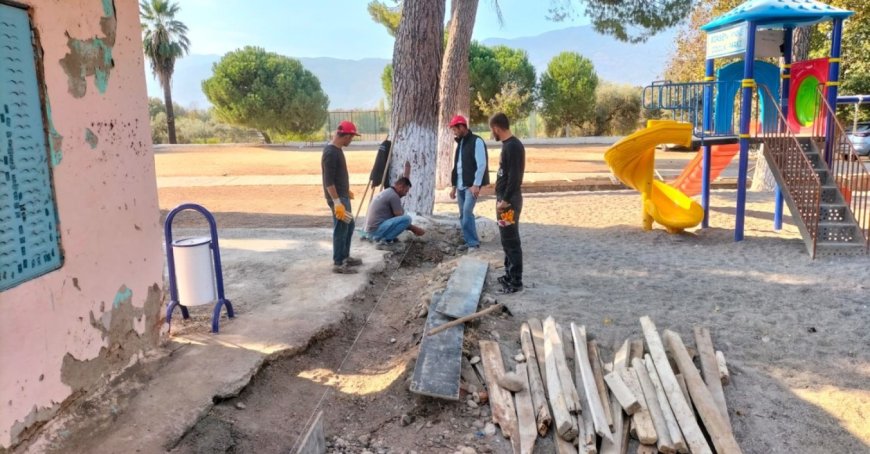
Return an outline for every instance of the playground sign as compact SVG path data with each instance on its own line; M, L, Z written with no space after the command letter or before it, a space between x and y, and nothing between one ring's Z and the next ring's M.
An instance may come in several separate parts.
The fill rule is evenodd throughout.
M712 32L707 35L707 47L706 58L711 59L741 55L745 53L747 45L747 25L745 22L737 25ZM755 58L776 58L782 55L781 46L784 41L784 34L782 30L761 30L756 33Z

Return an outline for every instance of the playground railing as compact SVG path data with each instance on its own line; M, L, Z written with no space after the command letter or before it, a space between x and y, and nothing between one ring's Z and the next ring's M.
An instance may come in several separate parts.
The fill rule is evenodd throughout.
M760 134L766 153L773 163L776 170L781 174L782 184L786 187L800 218L806 229L811 243L811 255L815 256L819 228L821 196L822 188L821 181L812 163L803 151L802 147L796 136L789 129L787 119L778 105L769 89L765 86L758 85L759 97L764 96L769 101L767 105L772 106L776 109L777 117L777 128L768 128Z
M716 125L711 117L709 129L704 127L704 105L705 89L710 87L709 102L713 105L713 100L717 99L720 91L728 92L730 90L736 91L739 83L724 81L694 82L655 81L650 85L643 88L642 95L642 103L644 108L650 110L662 110L670 113L672 120L689 123L693 126L694 135L699 138L736 135L733 126L725 129L720 125ZM732 125L737 124L736 122L727 122ZM710 113L715 117L715 111Z
M838 186L863 236L865 252L870 251L870 174L856 152L852 143L836 116L833 108L820 89L819 94L819 107L822 116L833 119L830 125L820 119L814 123L812 138L820 150L825 150L827 160L833 179ZM830 149L826 150L826 143L825 138L829 136Z

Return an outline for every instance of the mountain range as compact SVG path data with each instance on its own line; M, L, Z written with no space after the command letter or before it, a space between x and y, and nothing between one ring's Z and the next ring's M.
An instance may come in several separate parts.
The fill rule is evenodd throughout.
M578 52L592 61L601 80L636 85L645 85L661 76L668 54L672 51L675 34L674 30L668 30L640 44L623 43L611 37L598 34L589 26L577 26L548 32L534 36L509 39L495 38L482 40L485 45L504 45L525 50L539 74L546 69L548 62L555 56L564 51ZM322 57L318 58L299 58L300 62L320 79L321 85L330 98L330 110L355 109L374 109L385 96L380 79L384 66L390 63L390 59L374 58L351 60ZM177 61L173 78L173 101L184 106L205 108L210 105L201 89L201 82L211 76L213 64L220 60L220 55L191 54ZM156 80L149 72L147 82L149 96L162 97L162 90Z

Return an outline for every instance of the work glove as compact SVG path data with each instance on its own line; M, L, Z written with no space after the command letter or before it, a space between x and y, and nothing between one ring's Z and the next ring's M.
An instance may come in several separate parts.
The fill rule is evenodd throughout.
M342 222L349 223L353 220L352 214L346 208L343 204L340 199L334 199L333 201L335 218Z
M506 227L515 224L515 211L509 208L501 213L499 216L498 225L501 227Z

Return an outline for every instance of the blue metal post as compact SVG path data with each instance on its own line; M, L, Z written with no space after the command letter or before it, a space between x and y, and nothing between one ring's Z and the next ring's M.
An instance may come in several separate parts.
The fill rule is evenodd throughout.
M782 81L780 90L781 96L780 106L783 113L784 118L788 118L788 114L790 82L790 71L793 55L793 27L786 27L784 34L784 49L782 73L781 77ZM782 229L783 205L783 196L782 189L778 183L775 189L774 229L778 231ZM779 132L784 132L788 127L788 123L778 122Z
M839 79L841 43L843 19L834 19L833 22L831 44L831 52L829 60L829 70L826 95L828 103L833 109L827 112L826 119L825 157L830 169L833 162L833 154L834 144L832 141L834 134L834 122L835 120L833 110L837 103Z
M750 20L747 24L747 45L744 62L744 78L741 84L742 88L741 109L739 128L739 165L736 212L734 239L741 242L744 238L744 228L746 197L746 185L747 179L751 113L753 90L755 85L754 78L755 41L757 24Z
M188 203L180 205L169 212L164 223L165 239L165 245L167 260L170 289L170 302L167 308L166 315L167 324L171 324L172 313L175 307L179 306L185 319L189 318L188 309L179 302L175 272L174 253L172 245L172 222L175 216L182 211L189 210L197 211L203 215L209 223L211 239L210 248L211 246L215 271L217 295L218 299L213 310L212 327L212 332L217 333L219 329L219 319L222 307L226 307L228 318L234 318L234 312L231 302L225 298L222 274L222 269L216 223L214 217L208 210L197 204Z
M713 84L715 80L714 73L714 59L707 59L705 69L705 82L703 103L704 107L703 118L703 131L705 135L713 129ZM702 223L702 228L709 228L709 207L711 164L711 145L706 144L703 146L702 175L702 190L701 192L704 215Z

